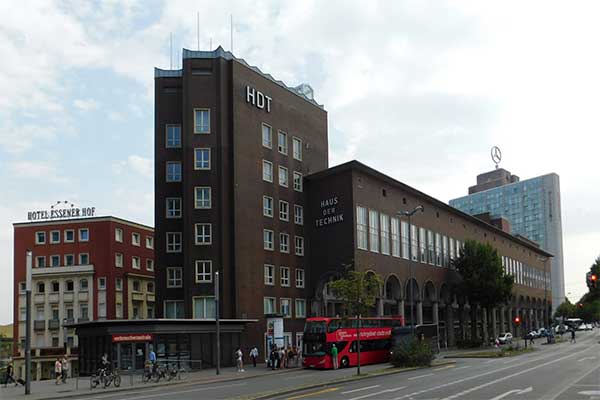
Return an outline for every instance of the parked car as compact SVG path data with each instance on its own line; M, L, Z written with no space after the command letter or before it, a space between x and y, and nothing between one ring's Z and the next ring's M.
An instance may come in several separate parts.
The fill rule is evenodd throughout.
M537 333L538 335L538 337L547 337L550 333L547 329L542 327L542 328L539 329Z
M513 337L511 333L510 332L506 332L498 337L498 340L500 344L508 344L512 343L512 339Z

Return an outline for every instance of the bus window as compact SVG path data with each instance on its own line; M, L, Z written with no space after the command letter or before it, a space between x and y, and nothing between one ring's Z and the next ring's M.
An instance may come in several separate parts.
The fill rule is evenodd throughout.
M326 326L325 321L307 321L305 325L304 332L307 333L326 333Z
M341 321L342 320L336 319L329 321L328 329L328 333L330 333L334 332L341 327Z
M389 350L392 346L391 339L382 339L378 340L368 340L360 341L360 345L361 353L364 352L383 350ZM349 352L356 352L356 341L353 341L349 349Z

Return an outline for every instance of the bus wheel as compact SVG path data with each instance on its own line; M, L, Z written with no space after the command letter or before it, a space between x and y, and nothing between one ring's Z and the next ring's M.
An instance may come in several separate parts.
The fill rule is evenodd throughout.
M341 368L345 368L349 367L349 361L348 357L344 356L345 357L342 357L340 364Z

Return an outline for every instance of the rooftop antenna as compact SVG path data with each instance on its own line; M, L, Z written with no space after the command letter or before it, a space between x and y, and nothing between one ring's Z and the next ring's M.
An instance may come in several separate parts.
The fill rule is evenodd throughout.
M197 12L197 50L200 51L200 40L199 23L199 12Z
M172 33L170 33L170 68L172 71L173 67L173 48L172 37Z
M234 50L233 49L233 16L231 13L230 18L230 46L231 52L232 54Z

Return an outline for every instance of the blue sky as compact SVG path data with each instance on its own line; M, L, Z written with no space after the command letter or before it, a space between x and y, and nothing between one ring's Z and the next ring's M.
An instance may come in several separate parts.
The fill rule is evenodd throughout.
M444 201L464 195L477 174L493 168L488 149L497 144L505 156L501 165L524 179L554 171L561 176L566 290L576 299L585 291L584 274L600 252L598 176L594 164L600 124L596 117L600 83L600 57L596 50L600 28L594 18L599 12L596 2L582 2L563 8L543 2L504 2L500 3L420 1L376 2L307 0L295 2L259 1L42 1L0 3L3 20L0 30L0 139L0 267L7 278L0 281L0 295L12 299L12 223L25 220L27 210L47 208L57 200L69 200L81 206L96 206L99 212L153 225L153 67L169 68L169 36L172 32L176 66L181 47L195 49L198 45L196 12L200 12L200 49L221 45L229 51L229 18L234 15L234 54L291 85L307 82L314 88L317 101L324 104L329 114L330 166L355 158ZM12 307L0 310L0 323L12 322Z

